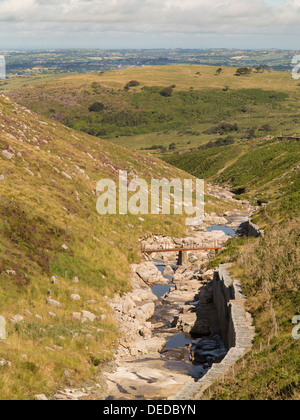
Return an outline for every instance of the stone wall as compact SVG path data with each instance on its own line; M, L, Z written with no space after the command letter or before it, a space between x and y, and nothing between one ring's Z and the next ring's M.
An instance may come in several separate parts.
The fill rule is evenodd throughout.
M228 353L221 363L213 364L211 368L205 376L197 382L190 383L175 396L175 400L197 400L201 398L206 390L215 382L226 376L232 369L238 360L251 350L255 331L252 325L252 319L250 314L246 312L244 305L245 301L240 282L232 280L228 272L228 264L220 266L214 275L213 286L213 294L214 302L218 311L223 340L228 349Z

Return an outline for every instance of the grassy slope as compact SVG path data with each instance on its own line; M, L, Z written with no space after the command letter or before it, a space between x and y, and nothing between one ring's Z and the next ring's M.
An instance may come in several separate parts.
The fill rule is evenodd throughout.
M294 326L291 321L299 312L300 295L299 291L300 283L299 267L300 263L300 240L299 217L284 224L280 227L276 226L272 227L263 239L248 241L242 249L231 246L231 257L234 261L232 272L233 277L241 279L244 292L247 296L247 309L254 317L257 334L255 340L253 351L237 364L235 370L235 375L215 385L204 398L223 400L299 400L300 341L293 338L292 333Z
M271 203L261 210L259 219L260 223L268 223L272 220L279 221L299 214L299 208L300 198L299 193L300 187L299 182L300 142L295 140L285 141L280 141L276 139L262 140L257 139L250 142L240 143L231 146L221 147L169 156L166 161L196 176L205 178L221 184L226 184L235 189L245 189L245 193L240 198L251 198L255 204L258 200Z
M136 175L143 179L170 177L187 178L186 174L150 156L141 155L99 139L75 132L59 124L44 119L0 95L0 155L1 169L0 174L6 178L0 181L1 194L0 201L0 298L1 314L7 319L7 345L0 339L0 357L12 362L12 369L0 368L0 398L30 398L34 393L47 392L66 380L63 373L64 369L70 370L73 380L89 379L98 364L110 359L119 331L109 317L84 326L84 332L79 323L71 319L71 313L87 310L99 316L110 314L104 298L129 289L128 275L130 263L139 261L138 238L150 232L182 235L185 228L184 219L180 216L144 216L143 224L135 216L101 216L97 214L95 190L97 181L103 178L117 179L119 169L127 170L131 178ZM45 304L50 288L53 298L61 303L62 309L53 309ZM26 319L24 323L14 325L8 320L18 313ZM221 212L226 208L215 200L215 204L211 204L207 210ZM81 299L78 303L70 299L71 293L80 293ZM2 155L2 150L8 150L14 155L10 161ZM51 275L58 275L58 284L50 284ZM74 276L80 277L79 286L71 281ZM57 318L50 318L48 311L56 312ZM95 300L98 304L89 305L83 302ZM87 330L93 335L94 339L86 338ZM66 178L61 172L68 174L72 179ZM68 250L64 251L61 245L67 245ZM27 361L22 358L22 354L27 354ZM49 351L54 346L63 347Z
M200 66L168 66L121 70L101 74L75 75L52 78L48 76L35 78L13 79L6 81L0 88L6 91L18 102L46 116L62 122L75 129L108 138L117 143L136 149L160 145L168 147L170 143L175 142L178 150L188 150L216 138L203 132L215 122L222 120L238 120L242 132L254 126L258 128L264 124L271 123L273 132L287 131L287 124L293 123L293 132L300 132L300 127L296 115L299 111L299 89L290 74L277 72L258 74L253 73L250 77L234 77L236 69L225 68L220 76L216 76L216 68ZM161 97L158 87L164 87L176 84L172 98ZM90 113L88 107L96 101L101 101L105 106L105 111L98 113ZM131 80L139 80L140 86L125 93L124 86ZM223 86L228 86L229 90L224 93Z
M186 97L190 101L196 92L181 93L192 87L200 90L200 97L207 95L209 113L202 118L194 119L195 114L186 113L190 120L187 125L177 122L176 130L168 130L168 133L158 133L141 134L136 137L119 137L115 142L137 149L155 144L169 145L176 138L177 150L185 151L217 138L217 136L202 133L225 118L228 123L238 122L239 129L235 145L207 150L196 151L168 157L168 161L198 176L204 176L216 182L229 184L235 187L246 187L246 198L273 201L268 207L262 209L257 220L265 226L271 225L278 238L272 237L265 242L255 241L251 252L259 255L259 262L256 258L250 259L250 270L254 267L255 271L259 263L261 272L263 272L267 252L274 247L280 237L277 222L299 214L299 142L278 143L276 136L282 132L286 134L299 133L299 89L289 74L277 72L254 75L248 78L237 78L233 76L234 69L224 69L224 73L219 77L214 76L215 69L208 67L186 66L175 66L164 68L156 68L134 69L112 72L102 75L83 75L67 78L56 83L65 83L67 93L77 102L77 90L84 85L90 92L93 81L107 88L110 106L118 103L121 97L131 101L137 94L118 92L129 80L136 79L140 81L142 86L169 86L174 83L177 87L174 99L164 98L159 108L163 105L165 111L171 110L177 113L179 97ZM272 296L279 324L286 326L280 330L282 335L266 346L265 342L272 331L268 306L263 304L265 297L261 290L259 280L253 282L253 276L259 279L259 275L248 271L243 265L243 256L237 265L243 268L237 275L243 277L246 290L258 330L264 332L258 337L255 351L259 353L261 342L264 347L259 359L250 355L245 362L246 368L241 375L228 383L225 390L218 388L212 398L234 398L234 392L238 392L236 398L277 398L298 397L295 388L298 367L295 363L295 342L291 341L289 319L297 309L299 292L281 293L282 287ZM34 100L40 101L41 95L35 87L33 100L29 94L31 87L25 87L9 93L20 101L34 107ZM228 260L228 256L236 261L241 253L251 254L244 242L233 244L217 262ZM44 85L40 91L45 93L45 108L41 111L46 114L52 101L56 104L60 97L59 90L55 91L54 85ZM232 107L220 106L215 107L215 98L228 93L221 90L225 85L229 85L231 94L236 93L236 98L233 102ZM246 130L254 126L259 127L267 123L271 125L271 133L256 133L257 138L246 140ZM295 262L297 248L293 242L286 241L285 246L280 248L276 257L284 262L287 248L291 250L293 261ZM289 95L280 99L270 97L269 93L261 92L256 89L267 91L274 90ZM282 232L292 227L290 238L296 231L294 222L288 221ZM288 378L289 374L294 379L290 382L286 379L287 393L280 381L281 376ZM90 96L91 100L102 98L102 87L99 96ZM267 134L271 134L276 139L264 140ZM201 135L192 135L190 131L199 131ZM114 89L115 102L112 98L110 89ZM240 110L242 100L246 112ZM282 280L285 285L288 276L283 276ZM150 129L160 131L154 124ZM202 76L196 77L197 71L201 71ZM128 102L121 102L125 109ZM276 264L273 274L278 273ZM254 372L249 378L248 371ZM247 92L243 89L255 89ZM286 314L281 309L286 307ZM166 126L159 125L163 130Z

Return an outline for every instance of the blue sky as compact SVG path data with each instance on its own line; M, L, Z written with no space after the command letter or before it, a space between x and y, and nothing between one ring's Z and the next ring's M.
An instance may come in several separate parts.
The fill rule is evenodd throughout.
M233 48L237 49L266 48L300 49L300 0L0 0L0 49L65 48L213 48Z

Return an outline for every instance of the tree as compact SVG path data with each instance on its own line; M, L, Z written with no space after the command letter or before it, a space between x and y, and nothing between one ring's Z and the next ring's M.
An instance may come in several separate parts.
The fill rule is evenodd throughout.
M216 72L217 77L218 76L222 73L223 69L222 68L218 68Z
M251 74L253 69L249 68L243 67L245 68L238 68L236 72L235 76L247 76Z
M160 95L166 97L172 97L173 93L173 89L172 87L168 87L166 88L165 88L160 91Z
M264 72L267 68L267 66L265 65L261 65L257 67L256 70L257 73L264 73Z
M124 89L127 90L131 89L129 88L131 87L135 87L140 86L140 82L136 81L137 80L133 80L131 81L126 84Z
M99 102L96 102L90 106L89 109L90 112L100 112L104 110L105 108L104 104Z

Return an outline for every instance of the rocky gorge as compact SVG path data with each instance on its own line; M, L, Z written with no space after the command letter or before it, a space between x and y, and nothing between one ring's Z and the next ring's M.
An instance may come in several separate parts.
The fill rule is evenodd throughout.
M111 371L105 372L107 384L107 399L173 399L181 389L203 377L210 369L213 363L221 363L228 351L221 338L221 328L217 310L213 300L213 279L214 271L206 268L212 256L211 251L190 251L187 256L186 263L182 266L176 266L176 252L164 253L156 253L140 264L132 266L132 279L133 291L122 298L116 296L110 304L123 332L122 338ZM170 248L186 246L192 241L197 246L218 242L223 246L246 217L243 213L231 219L226 217L208 216L207 226L189 232L188 238L178 239L161 236L157 236L147 239L147 244L156 248Z
M121 297L117 295L108 302L112 310L113 316L119 325L121 337L115 355L115 360L101 369L101 385L95 384L88 389L62 390L56 394L55 399L159 400L184 399L198 392L193 387L212 370L212 366L218 366L226 357L229 349L225 344L220 317L214 298L214 271L208 268L211 258L215 256L215 251L189 251L182 265L178 267L178 252L159 252L149 255L145 254L144 261L131 266L131 275L132 291ZM215 214L207 214L203 225L191 228L186 234L186 238L174 238L161 235L153 235L141 239L140 248L151 247L162 250L189 246L192 242L196 247L220 245L225 246L227 241L235 235L241 225L247 223L251 210L249 206L246 210L236 210L219 217Z

